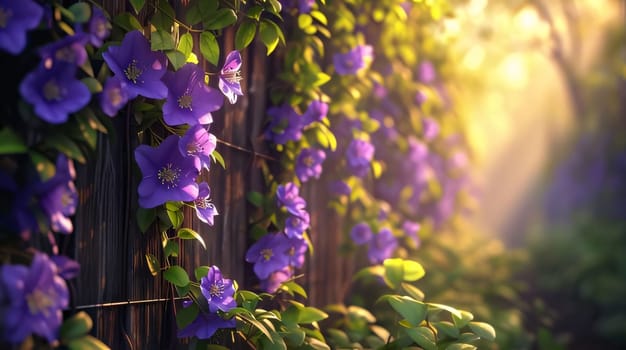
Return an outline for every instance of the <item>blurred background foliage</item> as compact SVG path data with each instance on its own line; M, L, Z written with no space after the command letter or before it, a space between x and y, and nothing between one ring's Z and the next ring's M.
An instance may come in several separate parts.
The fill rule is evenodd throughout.
M456 214L440 230L423 224L419 249L406 251L406 256L420 262L428 272L417 284L431 300L472 311L477 318L487 320L496 327L497 337L493 349L623 349L626 345L626 203L626 39L624 2L615 0L505 1L451 1L436 29L441 35L420 37L420 46L432 54L440 74L446 78L446 90L455 106L455 123L460 121L470 145L469 150L474 166L472 179L477 183L478 191L458 197ZM352 298L354 304L367 306L368 301Z

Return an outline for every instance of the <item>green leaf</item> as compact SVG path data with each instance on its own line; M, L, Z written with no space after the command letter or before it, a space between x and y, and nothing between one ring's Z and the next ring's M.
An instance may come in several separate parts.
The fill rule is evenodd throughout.
M273 23L267 20L260 21L259 32L262 41L267 48L267 54L268 56L274 51L277 46L279 42L279 37L277 31L277 27L272 25Z
M237 314L236 318L237 317L244 321L249 323L254 327L258 329L264 335L269 339L273 339L266 327L252 316L249 316L245 314L241 313L242 314Z
M198 241L206 251L206 245L201 235L195 231L189 228L182 228L178 230L177 234L178 238L186 240L194 239Z
M4 127L0 132L0 140L3 140L0 143L0 154L16 154L27 153L28 149L21 138L9 127Z
M437 329L439 332L444 334L452 338L457 338L460 336L460 332L458 328L455 327L455 325L448 321L441 321L439 322L432 323Z
M100 340L90 335L86 335L82 337L71 341L67 345L70 350L109 350L110 348Z
M269 0L269 2L271 6L271 11L278 16L282 9L282 5L279 0Z
M69 341L80 337L86 335L90 331L93 326L92 320L88 314L84 311L80 311L64 321L60 328L60 335L62 343L66 343Z
M216 162L221 165L223 169L226 169L225 161L221 154L216 150L214 150L211 154L211 156L214 162Z
M494 328L490 324L482 322L470 322L469 324L469 328L477 335L482 338L490 341L494 341L496 337L496 333Z
M427 312L427 306L423 303L407 296L392 295L388 296L387 300L394 310L404 317L412 326L417 326L425 319Z
M459 317L454 314L452 314L453 321L456 326L456 327L460 329L464 327L471 321L472 321L474 316L470 312L462 310L457 310L461 313L461 317Z
M216 66L219 62L220 48L218 43L214 35L210 32L201 32L200 39L200 51L204 58L212 64Z
M319 309L312 307L305 307L299 311L298 318L298 323L302 324L306 324L316 322L328 318L328 314Z
M463 317L462 313L460 311L453 307L446 305L433 303L429 303L426 305L436 308L436 309L445 310L449 312L455 317L458 319L462 319Z
M264 201L264 196L260 193L255 191L251 191L247 193L247 200L256 207L260 207L262 206Z
M187 10L186 17L187 24L193 25L209 20L211 16L217 9L219 4L218 0L193 0L189 5Z
M331 78L331 76L327 74L322 72L318 72L316 76L316 79L313 84L314 87L318 87L327 83Z
M56 133L47 138L44 143L46 146L57 150L63 153L67 156L83 164L87 162L79 147L74 141L64 134Z
M163 248L164 253L164 258L169 258L170 256L174 257L178 257L178 255L180 248L178 242L168 239L166 242L165 246Z
M151 49L155 51L160 50L171 50L175 48L175 44L171 34L167 31L157 29L156 31L151 33Z
M184 215L182 211L180 210L173 211L171 210L167 210L167 215L174 229L179 229L182 224L184 219Z
M287 350L287 347L282 337L278 333L272 332L269 337L261 337L259 340L261 346L258 348L266 350Z
M137 15L141 10L143 7L145 3L145 0L130 0L130 2Z
M155 255L149 254L145 255L149 270L152 276L157 276L160 270L160 264L158 260Z
M189 56L190 54L193 50L193 38L191 34L189 33L185 33L180 37L177 49L179 51L185 56L185 61Z
M420 301L424 301L425 295L422 290L410 284L406 283L401 283L401 286L406 293L413 298Z
M167 1L158 1L158 9L150 21L153 26L158 30L164 31L170 33L176 17L175 11Z
M176 315L176 322L178 329L182 329L190 324L195 320L199 313L198 304L194 303L185 308L177 308Z
M256 30L256 22L251 20L244 20L239 27L236 32L235 37L235 48L238 50L242 50L248 46L251 43L255 36Z
M142 26L135 16L134 16L128 12L123 12L113 18L113 23L128 32L135 30L143 30Z
M73 15L73 21L76 23L84 23L88 22L91 16L91 7L85 2L80 2L72 5L68 9Z
M301 13L298 17L297 22L298 20L298 26L300 29L304 29L308 27L312 24L313 20L313 19L310 15L305 13Z
M93 94L101 92L103 87L102 86L100 82L96 79L91 77L86 77L82 79L81 78L81 82L87 86L91 94L92 93Z
M253 6L247 10L246 16L250 18L258 21L259 20L264 9L260 6L259 5L255 5Z
M156 208L147 209L139 207L137 211L137 222L141 232L145 233L154 221L156 218Z
M326 15L320 11L316 10L314 10L310 12L310 14L311 16L324 25L327 25L328 23Z
M475 350L478 348L475 346L470 344L462 343L454 343L456 344L452 344L446 347L445 350Z
M194 271L194 275L196 279L196 281L199 281L204 277L208 275L208 272L210 268L209 266L198 266Z
M406 332L412 340L413 340L425 350L436 350L437 348L435 342L435 336L432 330L426 327L419 327L415 328L404 329Z
M384 260L383 265L385 270L384 277L385 281L389 287L393 289L397 289L404 278L403 263L403 259L396 258L394 259L388 259Z
M228 8L221 8L213 13L211 17L207 20L203 21L203 25L206 30L217 30L222 29L237 22L237 15L232 9Z
M168 58L175 70L177 70L181 68L187 61L187 59L185 55L181 52L177 50L169 50L165 52Z
M404 277L404 281L412 282L420 279L425 276L425 271L422 265L416 261L408 260L404 260L403 263Z
M175 265L171 266L163 272L163 277L169 282L177 286L182 287L186 287L190 282L187 272L180 266Z
M307 294L304 288L292 280L293 281L289 281L282 284L282 288L289 292L291 295L298 294L305 298L307 298Z

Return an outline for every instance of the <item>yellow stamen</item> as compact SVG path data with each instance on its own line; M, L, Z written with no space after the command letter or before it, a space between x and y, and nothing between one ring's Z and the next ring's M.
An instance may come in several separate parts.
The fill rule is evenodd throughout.
M136 84L138 79L144 71L141 68L137 67L137 62L134 58L129 65L124 69L124 73L126 77L129 81L131 81Z

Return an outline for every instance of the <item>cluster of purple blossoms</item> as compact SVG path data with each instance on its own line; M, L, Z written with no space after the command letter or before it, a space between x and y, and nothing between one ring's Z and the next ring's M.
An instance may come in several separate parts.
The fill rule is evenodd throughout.
M358 245L368 244L368 259L373 264L381 263L387 258L391 257L398 245L397 239L393 234L390 229L386 228L381 229L377 234L373 234L370 227L367 223L358 223L351 229L350 236L354 243Z
M98 47L109 34L111 26L102 12L95 8L87 26L87 32L83 32L82 28L78 27L76 33L44 46L38 50L42 62L31 72L26 75L19 87L20 93L25 100L34 106L35 113L42 119L50 123L57 124L66 122L70 114L78 111L88 104L91 98L91 94L87 86L76 78L77 68L85 63L87 59L87 51L85 47L88 43ZM0 20L7 23L0 23L0 47L14 54L21 52L26 44L25 31L34 28L40 21L43 11L38 5L29 0L21 2L19 6L14 2L4 1L0 2Z
M368 173L374 156L375 148L369 141L361 139L353 139L350 143L346 151L346 159L348 168L352 174L358 177L365 177Z
M295 171L298 178L301 182L305 182L312 178L319 179L322 172L322 164L326 157L326 153L322 150L314 148L303 148L296 160Z
M262 237L248 249L245 260L254 264L254 272L261 281L262 288L271 293L275 292L281 284L291 278L295 269L303 266L308 248L304 233L310 227L310 214L305 210L306 202L299 194L299 188L292 182L278 186L276 194L277 206L287 215L283 232L270 233Z
M206 182L197 183L197 179L202 169L210 169L211 155L216 148L217 140L215 136L208 132L208 127L213 121L212 113L221 108L226 95L231 103L235 103L238 96L243 95L240 84L241 56L238 51L232 51L226 57L224 66L220 72L219 88L224 94L204 84L205 72L196 64L186 64L175 72L167 71L167 57L161 52L151 51L150 43L139 30L128 32L119 46L111 46L103 54L103 58L114 74L106 82L100 98L101 109L108 115L114 117L127 102L139 96L155 99L166 99L163 108L163 119L166 124L172 126L187 126L184 136L170 135L156 147L141 145L135 150L135 157L143 176L138 188L140 206L144 208L153 208L169 201L193 202L197 216L201 221L213 225L215 215L219 214L210 200L210 188ZM93 24L99 34L109 29L98 16L99 22Z
M221 271L217 266L210 266L207 276L201 278L200 285L200 289L202 294L206 300L209 307L209 313L200 311L196 319L184 328L179 330L177 335L179 338L195 336L199 339L209 339L218 329L227 328L233 328L237 325L235 318L225 319L222 317L222 313L226 313L236 307L236 302L234 298L235 288L232 280L223 278ZM183 307L191 304L184 303Z
M0 310L3 316L0 322L0 327L4 332L0 337L13 344L19 344L28 336L35 334L45 338L49 343L58 339L58 334L62 321L62 310L69 305L69 293L66 283L60 275L56 263L45 254L36 252L30 266L7 264L0 266Z
M341 75L352 75L356 74L361 70L366 68L373 60L373 47L370 45L358 45L348 52L342 54L338 53L333 56L333 62L336 72Z
M299 12L302 13L310 13L314 4L315 4L315 0L280 0L280 1L284 8L295 8L297 7Z
M290 141L298 141L302 136L302 130L312 123L321 120L326 117L328 110L328 106L326 103L316 100L310 103L305 112L301 115L290 105L286 103L277 107L270 107L267 112L271 119L265 131L265 137L273 142L277 144L284 144Z

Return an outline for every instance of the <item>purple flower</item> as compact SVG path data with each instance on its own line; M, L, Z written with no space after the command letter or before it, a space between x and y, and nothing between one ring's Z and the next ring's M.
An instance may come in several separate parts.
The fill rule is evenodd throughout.
M313 100L309 105L306 110L302 117L302 125L308 125L315 121L320 121L327 116L328 110L328 104L325 103L318 100Z
M271 273L269 277L261 281L260 286L261 289L269 293L275 293L280 287L283 283L289 280L292 276L292 267L286 266L282 269Z
M87 53L85 46L89 38L85 33L77 33L73 35L64 37L63 39L53 42L44 46L39 49L39 54L43 61L45 68L50 69L54 64L61 63L70 64L79 66L85 63L87 59Z
M371 263L380 263L391 256L396 248L398 243L396 238L390 230L386 228L384 228L369 241L368 253L368 257Z
M293 182L289 182L283 185L278 185L276 193L277 203L279 208L284 208L291 214L296 216L300 216L306 205L306 201L301 197L299 195L299 189Z
M332 193L336 195L350 195L351 193L351 189L349 185L345 182L340 180L336 180L338 181L333 181L329 186Z
M304 231L309 228L310 223L310 219L309 214L305 210L301 210L300 214L297 216L290 216L286 219L285 224L285 231L284 229L286 235L291 238L296 237L301 237Z
M143 177L138 187L139 205L143 208L152 208L169 201L192 201L198 198L199 188L195 180L200 170L200 164L196 157L183 157L178 150L178 143L179 137L175 135L169 135L158 147L154 148L142 144L136 148L135 153L136 161L141 170Z
M241 88L240 81L243 79L240 71L242 64L242 59L240 53L235 50L229 53L226 58L223 66L220 72L218 85L223 94L226 96L231 104L237 103L237 95L244 96Z
M55 264L57 268L58 274L60 276L64 279L67 280L77 277L80 271L80 264L75 260L69 258L69 257L62 255L53 255L49 257Z
M40 65L33 71L26 75L19 87L20 93L24 99L35 107L35 113L42 119L50 123L57 124L66 122L69 114L77 111L84 107L89 102L91 95L87 87L75 78L76 66L67 64L56 64L51 69L47 69Z
M62 310L68 306L69 295L66 283L57 273L57 265L43 253L36 253L30 266L8 264L0 266L0 294L4 294L7 302L3 307L2 328L5 332L4 336L10 343L19 344L28 336L33 333L43 337L52 342L58 338L58 331L62 321Z
M418 70L419 80L423 83L428 84L434 82L436 78L436 74L434 65L429 61L425 61L419 64Z
M423 91L419 90L418 90L415 96L415 102L417 103L418 107L422 105L427 99L427 97L425 93Z
M212 226L213 226L214 222L214 216L219 214L213 203L210 202L210 190L209 185L205 182L199 183L199 188L198 197L194 200L194 204L197 217L202 221Z
M287 254L290 247L289 243L283 234L270 233L262 237L249 248L246 254L246 261L254 264L254 271L258 278L262 280L266 279L273 272L278 271L289 265L290 256Z
M37 27L43 15L43 11L42 7L32 0L24 0L20 1L10 0L0 0L0 49L4 50L14 55L19 54L24 48L26 44L26 33L29 29L33 29Z
M220 269L216 266L210 266L207 276L206 276L201 279L200 288L202 293L207 300L210 312L217 312L218 309L223 312L227 312L236 307L236 302L233 297L235 292L234 286L231 280L223 278Z
M73 162L63 154L59 154L57 158L55 175L45 182L37 186L35 190L38 195L41 206L48 218L52 230L56 232L69 233L73 232L73 224L69 217L75 214L78 199L78 195L73 180L76 177Z
M178 338L190 337L194 336L200 339L209 339L218 329L229 328L236 328L236 320L233 318L226 320L216 313L209 313L199 312L199 313L195 320L184 328L179 330L177 334Z
M349 52L342 54L338 53L333 56L333 62L336 72L341 75L352 75L365 68L373 59L373 48L369 45L358 45Z
M100 106L104 113L110 117L116 116L119 111L128 101L128 96L126 87L126 83L122 81L118 76L108 77L105 83L102 93L100 95Z
M296 160L295 171L300 181L305 182L312 178L320 179L319 178L322 172L322 164L326 157L325 152L321 150L313 148L304 148L298 156Z
M402 225L402 229L407 237L411 238L411 239L415 246L417 249L420 245L420 239L418 235L417 234L421 227L419 223L411 221L404 221Z
M353 242L358 245L362 245L368 243L372 238L373 234L370 227L367 223L362 222L357 224L353 226L350 232L350 236Z
M308 248L307 242L304 238L300 237L288 238L286 236L288 246L287 253L289 260L289 265L297 268L301 268L305 261L305 253L307 252Z
M188 63L175 72L166 72L163 78L163 82L167 85L168 90L167 99L163 107L163 117L166 124L174 126L184 124L194 125L199 124L209 124L213 122L211 112L218 110L223 105L223 97L218 91L207 86L204 82L204 73L200 67L196 64Z
M435 120L427 117L422 119L422 127L423 135L425 140L430 141L437 137L439 133L440 129L439 123Z
M100 8L93 6L92 9L92 15L88 24L89 39L92 45L96 47L102 46L103 42L110 34L112 28L111 24L108 19Z
M188 129L184 136L180 140L178 145L180 153L184 156L188 156L197 157L204 168L209 169L211 162L211 153L216 149L217 140L215 136L207 131L207 130L202 124L196 124Z
M267 112L272 118L265 131L265 137L277 144L284 144L290 141L298 141L302 136L303 119L293 108L290 104L284 104L279 107L270 107Z
M369 170L371 161L372 161L374 155L375 147L368 141L360 139L353 139L349 145L346 153L347 159L347 164L349 169L355 176L362 177L366 176Z
M120 46L110 46L107 51L103 53L103 58L113 73L125 83L125 87L129 99L133 99L139 95L149 98L160 99L167 97L167 87L161 80L166 71L167 63L167 58L163 53L151 51L149 42L137 29L126 34Z

